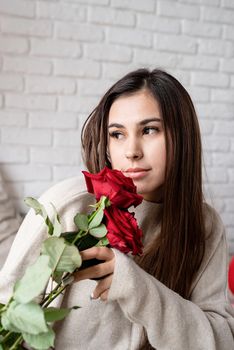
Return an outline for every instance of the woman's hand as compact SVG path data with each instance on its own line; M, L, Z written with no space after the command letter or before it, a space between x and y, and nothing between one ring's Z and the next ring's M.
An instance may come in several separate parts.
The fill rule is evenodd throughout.
M96 265L80 270L74 273L74 283L86 279L93 279L102 277L106 276L97 282L97 285L95 289L92 294L92 299L96 299L100 298L101 300L106 301L108 297L109 288L110 288L112 281L115 264L115 256L113 252L110 248L104 247L93 247L80 252L83 261L93 259L95 258L99 260L103 260L106 262Z

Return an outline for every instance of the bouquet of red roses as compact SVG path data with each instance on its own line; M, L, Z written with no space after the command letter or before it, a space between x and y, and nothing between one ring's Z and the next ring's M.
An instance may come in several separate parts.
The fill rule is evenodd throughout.
M79 251L95 246L110 246L126 253L130 252L134 255L142 253L142 232L139 228L133 214L128 211L128 207L139 205L143 198L136 193L136 188L131 179L124 176L120 171L104 168L99 174L93 174L83 171L88 191L95 195L97 201L91 214L77 213L74 218L74 222L77 228L76 232L62 232L62 229L59 216L54 208L54 219L50 219L43 205L33 198L26 198L26 204L33 208L36 214L42 216L47 226L49 237L43 241L40 255L34 264L28 267L23 277L15 283L12 296L6 305L0 305L0 350L12 350L25 349L25 345L37 350L45 350L54 346L55 335L51 324L66 317L73 308L55 308L49 306L54 299L66 289L70 282L72 274L75 270L85 267L89 264L98 263L98 261L86 262L82 263ZM50 279L57 285L49 292L42 297Z

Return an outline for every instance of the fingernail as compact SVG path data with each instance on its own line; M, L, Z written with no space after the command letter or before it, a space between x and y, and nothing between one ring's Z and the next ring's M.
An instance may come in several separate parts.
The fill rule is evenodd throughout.
M99 298L95 298L94 295L94 293L91 293L90 296L90 300L100 300L100 296Z

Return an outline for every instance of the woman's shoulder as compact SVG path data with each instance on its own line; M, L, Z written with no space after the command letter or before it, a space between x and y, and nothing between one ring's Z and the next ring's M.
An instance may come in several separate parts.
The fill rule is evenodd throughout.
M214 207L213 207L209 204L205 202L203 205L204 220L206 235L206 250L210 253L216 250L221 241L227 242L226 241L225 227L224 225L220 215Z

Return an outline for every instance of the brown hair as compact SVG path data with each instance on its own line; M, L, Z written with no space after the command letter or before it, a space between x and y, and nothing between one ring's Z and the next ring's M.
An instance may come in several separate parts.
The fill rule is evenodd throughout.
M83 127L82 134L83 157L89 171L94 173L98 172L106 165L111 167L107 154L108 139L107 130L108 116L111 105L120 96L134 93L142 89L147 89L155 98L159 104L164 124L166 142L167 160L163 199L163 207L161 215L161 227L159 236L145 248L144 253L141 257L136 258L136 262L145 270L155 277L165 285L185 298L190 299L191 285L203 259L205 246L205 231L202 204L203 200L202 185L201 152L201 143L199 125L194 107L189 95L183 86L171 75L161 70L156 69L152 71L145 69L139 69L128 74L113 85L105 94L98 105L90 115ZM140 349L152 349L146 337Z

